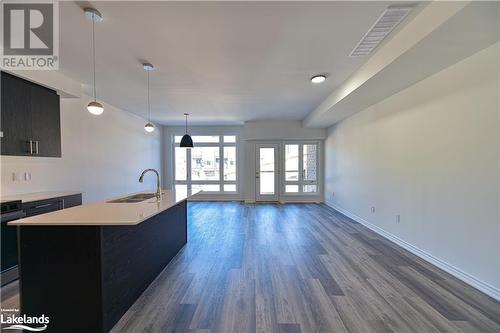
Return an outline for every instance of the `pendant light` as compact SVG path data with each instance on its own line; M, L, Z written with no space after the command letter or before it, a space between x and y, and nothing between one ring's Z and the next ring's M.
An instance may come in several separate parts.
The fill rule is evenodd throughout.
M143 63L143 68L147 73L147 93L148 113L148 121L146 125L144 127L145 131L150 133L154 131L154 126L151 122L150 117L150 90L149 77L149 73L154 70L154 66L152 64L148 63Z
M103 18L99 11L93 8L85 8L84 11L87 18L92 21L92 43L93 65L93 94L94 100L88 104L87 109L91 114L95 115L99 115L103 113L104 109L102 105L97 101L96 96L96 81L95 58L95 22L102 22Z
M186 133L182 138L180 143L180 147L189 148L193 148L193 141L191 137L188 133L187 124L187 118L189 114L188 113L184 113L185 119L186 129Z

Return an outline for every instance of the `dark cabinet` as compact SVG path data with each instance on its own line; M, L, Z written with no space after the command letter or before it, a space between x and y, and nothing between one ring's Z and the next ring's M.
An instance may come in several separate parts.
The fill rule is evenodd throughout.
M56 92L37 85L32 85L31 90L31 97L32 137L35 142L35 151L37 156L61 157L61 135L60 112L60 103L59 96Z
M59 96L55 91L6 73L2 71L1 76L1 149L2 155L28 156L61 157L61 139L60 106Z
M2 72L1 79L1 130L2 134L1 141L1 151L2 155L27 155L26 146L26 141L30 138L32 129L29 94L30 87L21 79Z
M38 215L50 212L72 207L77 206L82 204L82 194L74 194L76 195L65 196L36 201L24 203L22 205L23 210L27 217Z

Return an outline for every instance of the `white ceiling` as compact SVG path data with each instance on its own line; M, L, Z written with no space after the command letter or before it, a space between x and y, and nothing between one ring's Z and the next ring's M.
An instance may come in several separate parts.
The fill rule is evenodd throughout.
M97 86L98 98L125 110L146 117L146 75L140 63L145 60L154 64L156 69L151 75L152 120L162 124L180 124L183 120L183 112L189 112L191 124L239 124L248 120L277 119L301 120L317 107L328 95L362 65L366 58L349 58L349 53L390 2L152 2L98 2L90 4L102 13L104 21L96 25ZM61 2L60 37L60 69L62 73L85 84L86 93L91 93L91 22L85 19L82 9L87 3ZM309 78L316 73L328 73L328 81L319 85L310 84Z
M412 20L391 39L370 56L364 65L333 91L331 95L303 120L303 126L324 128L332 125L434 74L499 41L500 37L500 3L480 1L462 2L448 1L436 2L429 4Z

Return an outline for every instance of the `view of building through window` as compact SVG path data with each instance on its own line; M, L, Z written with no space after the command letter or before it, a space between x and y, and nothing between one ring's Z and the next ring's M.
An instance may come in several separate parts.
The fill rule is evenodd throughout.
M237 192L237 169L236 136L191 136L196 147L189 149L178 147L182 136L174 136L174 182L176 191L184 193L190 189L195 190L202 190L208 192Z
M303 143L292 144L285 144L284 154L285 164L285 193L317 193L318 189L317 185L318 179L317 175L318 163L318 144L316 143L307 144Z

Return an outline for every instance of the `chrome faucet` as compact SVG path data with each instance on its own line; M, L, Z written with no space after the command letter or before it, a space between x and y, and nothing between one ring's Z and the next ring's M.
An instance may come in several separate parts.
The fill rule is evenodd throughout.
M157 185L156 196L158 200L161 200L161 196L160 181L160 176L157 170L149 168L150 169L145 169L141 174L139 178L139 182L142 183L143 183L144 177L145 174L150 171L155 173L157 177Z

